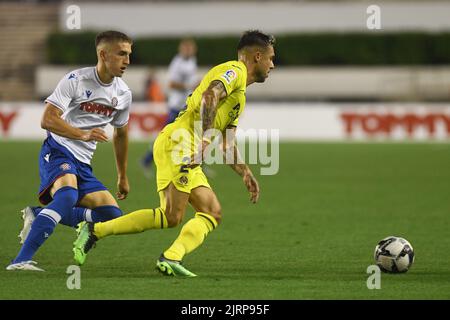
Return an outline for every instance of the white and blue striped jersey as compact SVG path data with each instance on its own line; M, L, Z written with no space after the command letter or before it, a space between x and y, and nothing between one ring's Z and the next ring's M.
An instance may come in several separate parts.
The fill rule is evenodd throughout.
M87 67L70 72L61 79L54 91L45 101L57 107L63 111L62 119L72 126L84 130L96 128L104 129L108 123L115 127L123 127L128 123L130 108L132 100L131 90L120 77L115 77L111 83L107 84L101 82L97 73L96 67ZM54 133L50 133L56 142L65 147L73 154L75 158L84 163L90 164L94 152L96 148L97 142L93 141L86 142L67 138L58 135Z

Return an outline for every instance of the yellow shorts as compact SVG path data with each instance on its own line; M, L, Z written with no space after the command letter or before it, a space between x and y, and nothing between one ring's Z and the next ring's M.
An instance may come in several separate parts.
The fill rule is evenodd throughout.
M183 164L176 164L172 159L172 151L174 146L169 135L162 132L158 136L153 147L154 159L156 167L157 189L158 193L163 190L172 182L178 191L187 193L191 193L191 190L200 186L204 186L211 189L206 177L202 170L201 166L198 166L192 169L184 167Z

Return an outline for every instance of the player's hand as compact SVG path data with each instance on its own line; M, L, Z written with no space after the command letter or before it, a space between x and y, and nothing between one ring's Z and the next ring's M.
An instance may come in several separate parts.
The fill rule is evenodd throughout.
M94 128L94 129L84 131L85 134L82 136L81 140L88 142L87 141L107 142L108 140L108 138L105 131L102 129L98 128Z
M128 181L128 179L125 175L125 177L121 178L118 179L117 188L118 190L116 194L118 200L122 200L126 199L128 192L129 194L130 189Z
M250 200L252 203L256 203L258 201L259 197L259 192L260 192L258 183L257 181L251 172L246 172L243 176L243 181L245 185L250 193Z

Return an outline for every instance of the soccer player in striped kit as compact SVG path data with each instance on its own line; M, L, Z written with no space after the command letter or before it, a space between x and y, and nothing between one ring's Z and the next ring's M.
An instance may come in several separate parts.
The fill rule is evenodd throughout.
M44 271L32 259L39 248L52 233L58 222L75 228L81 221L99 222L113 219L123 215L115 199L107 189L94 175L90 165L97 143L109 141L104 129L108 123L114 127L113 143L118 176L116 197L120 200L125 199L129 191L129 185L127 176L128 138L128 122L132 96L131 91L121 78L130 62L132 40L126 35L117 31L106 31L97 35L95 42L98 61L97 65L72 71L63 77L52 94L47 99L44 113L41 122L41 127L47 131L47 137L42 146L39 158L40 178L39 201L47 207L28 207L24 209L24 227L19 236L23 245L17 256L6 269L17 270Z

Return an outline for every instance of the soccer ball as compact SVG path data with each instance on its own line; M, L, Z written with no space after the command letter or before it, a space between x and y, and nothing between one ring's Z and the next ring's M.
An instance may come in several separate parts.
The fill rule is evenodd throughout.
M403 273L408 271L414 261L414 251L412 246L406 239L399 237L394 236L390 236L385 238L378 243L375 249L374 256L376 263L383 272L392 273Z

